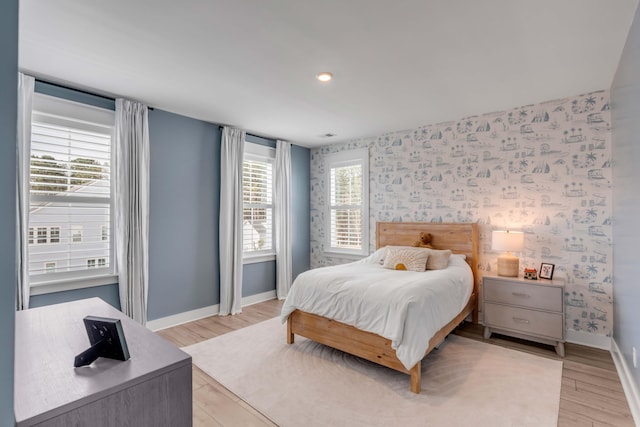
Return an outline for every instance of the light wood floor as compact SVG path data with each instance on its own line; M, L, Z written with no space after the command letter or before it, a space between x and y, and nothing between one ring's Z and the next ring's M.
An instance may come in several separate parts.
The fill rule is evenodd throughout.
M615 367L609 352L567 343L564 361L558 426L634 426L633 420ZM218 383L194 365L193 370L193 414L194 426L275 426L272 422ZM243 308L243 313L235 316L214 316L160 331L159 335L179 346L186 346L278 316L283 302L273 300ZM552 347L493 334L489 340L482 339L482 326L465 323L454 332L465 337L559 360Z

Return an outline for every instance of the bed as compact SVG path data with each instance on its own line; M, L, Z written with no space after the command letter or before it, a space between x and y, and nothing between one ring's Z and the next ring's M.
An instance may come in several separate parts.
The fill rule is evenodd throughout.
M452 253L450 265L462 262L471 273L471 288L466 299L459 303L462 308L446 315L448 320L439 320L443 326L425 326L422 319L415 315L407 315L401 323L406 330L434 330L415 337L423 343L417 348L427 348L416 357L409 357L409 353L415 355L415 346L407 344L408 351L404 348L403 337L395 337L383 327L382 335L356 327L357 322L350 318L343 322L344 313L314 314L299 307L306 306L300 301L308 301L310 297L296 297L298 283L295 283L283 306L282 317L287 323L287 343L293 344L297 334L323 344L390 368L410 375L410 390L415 393L421 393L421 360L431 351L469 315L476 324L478 320L478 292L480 280L478 272L478 228L476 223L407 223L379 222L376 226L376 246L378 251L366 259L353 264L356 269L365 267L360 263L376 263L385 252L379 249L389 246L412 246L419 238L421 232L432 234L432 245L434 249L450 249ZM426 273L400 272L392 271L397 275L422 274ZM357 311L366 310L356 303ZM328 268L337 273L341 268ZM314 269L304 274L314 275ZM389 274L380 269L380 274ZM314 282L307 277L307 282ZM365 272L361 276L366 278ZM417 304L412 302L412 307Z

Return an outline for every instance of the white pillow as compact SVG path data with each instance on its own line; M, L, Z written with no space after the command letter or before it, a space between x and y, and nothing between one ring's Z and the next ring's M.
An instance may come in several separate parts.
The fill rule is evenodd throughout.
M425 248L409 247L395 247L389 246L387 249L384 259L383 267L385 268L397 270L406 270L419 272L423 272L426 270L429 254L429 249Z

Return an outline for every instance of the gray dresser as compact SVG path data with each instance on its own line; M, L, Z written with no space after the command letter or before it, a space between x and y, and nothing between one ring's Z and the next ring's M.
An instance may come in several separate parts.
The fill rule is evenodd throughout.
M483 276L483 296L484 336L487 340L493 332L548 344L554 345L558 355L564 357L565 352L564 347L564 280L529 280L513 277L491 276Z
M111 426L115 427L176 426L192 426L192 368L191 357L170 343L130 319L100 299L92 298L83 300L17 312L15 327L15 408L16 426ZM82 319L88 315L117 318L121 320L131 358L127 361L98 358L92 365L79 368L73 368L74 356L89 347L89 340Z

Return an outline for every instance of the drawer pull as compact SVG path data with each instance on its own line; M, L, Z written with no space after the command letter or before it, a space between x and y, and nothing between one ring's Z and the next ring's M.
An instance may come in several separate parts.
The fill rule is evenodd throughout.
M518 297L526 298L530 298L531 296L529 294L516 292L512 292L512 295Z
M530 323L528 319L521 318L515 317L511 318L517 323L529 324Z

